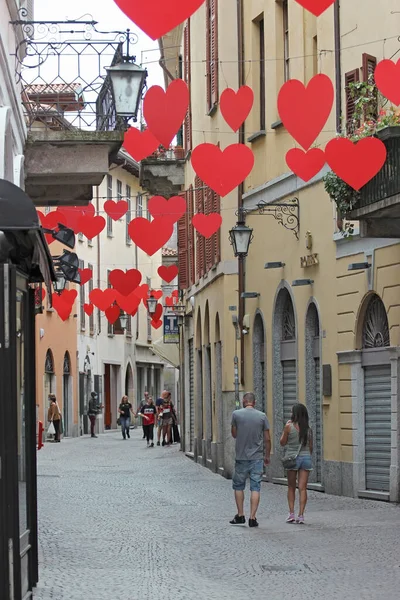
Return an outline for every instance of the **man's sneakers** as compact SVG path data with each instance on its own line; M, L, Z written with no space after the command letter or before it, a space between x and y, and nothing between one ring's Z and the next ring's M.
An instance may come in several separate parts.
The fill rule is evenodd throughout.
M259 526L258 522L256 518L252 519L250 517L249 522L249 527L257 527Z
M230 521L230 524L234 525L238 525L241 524L241 525L245 524L246 520L244 515L240 516L238 514L236 515L235 515L234 519Z

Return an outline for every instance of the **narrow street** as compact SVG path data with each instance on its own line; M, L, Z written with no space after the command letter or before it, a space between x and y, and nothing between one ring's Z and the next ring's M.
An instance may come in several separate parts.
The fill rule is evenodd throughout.
M284 523L287 513L284 487L264 484L259 530L230 526L228 521L234 514L230 482L193 463L175 447L147 449L141 438L141 430L134 430L131 440L124 442L116 431L94 439L86 438L65 440L60 444L48 444L38 454L40 559L40 582L35 595L36 600L155 600L159 598L233 600L245 598L280 600L292 596L300 600L317 598L371 600L398 596L400 585L400 515L399 506L310 493L306 527Z

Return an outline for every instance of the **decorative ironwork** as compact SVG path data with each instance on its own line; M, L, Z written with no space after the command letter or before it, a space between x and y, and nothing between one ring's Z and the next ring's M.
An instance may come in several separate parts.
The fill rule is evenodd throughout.
M390 346L390 337L388 320L385 307L381 299L376 295L374 295L368 305L364 319L363 332L363 348L378 348Z
M46 354L45 363L45 373L52 374L54 374L54 362L53 355L50 349L49 349Z
M36 127L53 129L122 130L126 128L126 119L117 118L111 92L110 81L105 69L110 66L114 66L124 60L135 61L135 57L130 54L131 45L136 44L139 37L129 29L125 31L101 31L97 29L97 21L84 19L87 15L76 20L58 21L31 21L22 19L29 13L23 8L20 12L20 20L10 22L19 33L19 42L14 52L16 80L22 87L22 97L28 130Z
M292 301L290 296L288 292L286 291L284 304L283 308L282 329L282 341L291 341L296 339L296 330L294 310Z
M244 219L244 216L257 210L260 215L271 215L286 229L293 232L297 240L299 240L300 214L299 213L299 201L296 196L293 200L286 203L275 203L271 204L264 201L258 203L255 209L248 209L242 208L235 212L239 218Z
M63 369L63 374L65 375L69 375L71 374L71 370L70 357L68 352L66 352L64 356Z
M354 209L364 208L393 196L400 194L400 140L398 128L396 128L384 130L387 137L382 140L386 147L387 153L387 158L382 168L375 177L372 178L360 191L360 197ZM383 132L377 135L382 138Z

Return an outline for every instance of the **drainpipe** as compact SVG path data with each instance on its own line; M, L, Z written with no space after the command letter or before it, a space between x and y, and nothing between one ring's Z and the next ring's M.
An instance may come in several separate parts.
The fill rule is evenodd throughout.
M342 114L342 83L341 60L341 40L340 17L340 0L337 0L334 6L334 37L335 59L335 76L336 98L336 129L337 133L340 133L342 128L341 118Z
M101 289L101 281L100 264L101 260L100 241L100 236L97 236L97 287ZM99 186L96 186L96 214L98 215L100 212ZM98 310L97 320L98 334L100 334L101 330L101 320L100 313Z
M245 361L244 352L244 337L242 333L242 327L245 310L245 301L241 296L245 289L245 258L239 258L238 261L238 324L240 332L240 381L243 386L244 384ZM238 79L239 87L243 86L245 81L244 56L243 14L243 0L237 0L237 26L238 48ZM240 215L243 208L243 201L244 185L243 183L238 186L238 214ZM239 130L239 143L245 143L245 128L243 123ZM239 215L239 221L244 218Z

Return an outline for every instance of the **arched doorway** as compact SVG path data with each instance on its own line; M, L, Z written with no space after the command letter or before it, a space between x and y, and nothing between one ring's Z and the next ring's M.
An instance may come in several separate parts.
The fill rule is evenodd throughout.
M374 294L369 297L365 312L362 327L362 336L364 379L364 410L365 432L365 480L366 490L381 492L390 492L391 438L392 433L391 386L391 363L380 350L390 346L390 339L388 319L385 307L378 295Z
M203 458L206 457L207 459L211 459L211 446L213 435L213 398L212 375L212 363L210 339L210 327L209 306L208 301L206 303L204 321L204 338L203 350L204 354L203 358L204 362L204 371L203 375L204 397L205 419L205 437L204 435L205 446L203 450Z
M311 302L308 309L306 317L306 330L305 328L306 344L305 350L306 356L306 403L310 418L310 424L312 428L314 436L313 470L310 476L310 482L317 483L322 483L322 466L323 446L322 423L321 370L321 360L320 325L318 312L315 303Z
M48 349L46 354L44 370L44 399L43 406L44 412L43 419L43 423L47 423L47 412L49 405L48 396L55 393L56 389L55 377L54 360L52 350Z
M125 390L124 394L128 396L129 400L132 404L133 406L134 388L133 371L131 366L129 362L126 369L125 382Z
M195 406L195 440L194 447L195 455L202 456L203 424L203 358L202 335L202 330L201 313L199 308L197 315L196 334L195 342L196 344L196 383Z
M71 365L70 356L67 351L64 356L63 367L63 430L64 436L70 436L71 434L70 427L71 429L72 409L72 397L71 393L72 389L71 380Z
M215 355L215 397L216 401L215 412L215 416L217 423L217 442L218 446L217 453L217 459L218 467L223 467L223 429L224 417L223 408L222 391L223 387L222 380L223 375L222 370L222 347L219 315L217 312L215 323L215 349L214 347Z
M253 334L253 384L254 392L256 396L257 408L263 412L266 412L266 352L265 331L263 318L261 312L257 311L254 321Z

